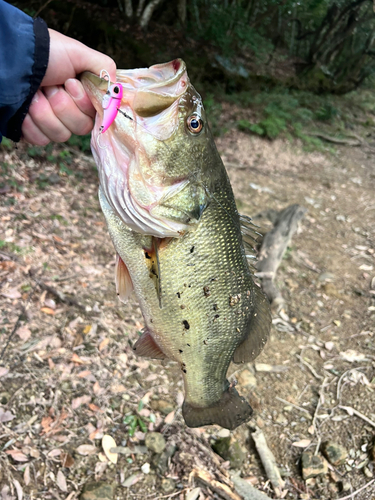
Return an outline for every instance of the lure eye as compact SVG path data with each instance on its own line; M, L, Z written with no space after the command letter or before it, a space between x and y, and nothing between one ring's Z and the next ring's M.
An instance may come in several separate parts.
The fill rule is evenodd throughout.
M195 115L191 115L187 120L187 126L190 132L194 134L196 134L200 133L203 128L203 122L199 116Z
M113 89L114 93L117 94L121 91L120 90L118 86L115 86Z

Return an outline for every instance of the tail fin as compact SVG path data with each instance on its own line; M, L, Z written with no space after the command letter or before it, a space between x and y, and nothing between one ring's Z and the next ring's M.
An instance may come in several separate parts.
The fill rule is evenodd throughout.
M182 407L183 416L188 427L199 427L212 424L217 424L230 430L234 429L243 423L249 420L253 412L251 407L244 398L239 395L235 388L230 386L222 395L221 399L214 405L207 407L196 407L185 401Z

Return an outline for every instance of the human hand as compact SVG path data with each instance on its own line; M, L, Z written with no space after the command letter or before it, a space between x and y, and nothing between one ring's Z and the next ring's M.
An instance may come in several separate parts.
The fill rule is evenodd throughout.
M50 141L63 142L68 140L72 133L80 135L84 135L92 130L95 111L80 81L76 79L76 75L84 71L90 71L99 75L101 69L107 69L112 81L116 80L116 66L114 61L109 57L88 47L77 41L49 28L50 40L50 52L47 70L40 88L34 96L22 126L23 137L27 142L37 145L47 145Z

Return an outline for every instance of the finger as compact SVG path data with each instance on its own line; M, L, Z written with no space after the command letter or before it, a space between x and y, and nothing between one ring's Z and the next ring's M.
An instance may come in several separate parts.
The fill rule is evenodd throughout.
M82 85L81 82L76 79L68 79L64 85L65 89L74 101L80 110L87 115L93 118L95 117L96 111Z
M49 139L36 125L29 114L27 114L23 122L22 127L22 132L24 140L27 142L34 145L43 146L47 145L50 141Z
M45 95L39 90L38 90L33 99L29 109L29 114L38 128L51 140L57 142L64 142L68 140L71 135L71 133L59 119L55 114Z
M43 89L45 95L51 107L54 114L60 121L70 132L81 135L84 135L91 131L93 127L93 119L81 111L72 98L62 87L50 86Z

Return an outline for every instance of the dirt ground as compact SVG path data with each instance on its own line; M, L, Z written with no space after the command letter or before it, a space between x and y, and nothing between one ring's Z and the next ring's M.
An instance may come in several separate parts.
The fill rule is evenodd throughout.
M236 498L230 476L235 468L244 479L272 498L276 498L250 434L258 426L263 432L285 482L279 497L290 499L375 499L374 465L375 411L375 155L369 148L336 147L334 151L308 152L301 145L281 140L270 142L232 130L217 141L234 189L240 212L255 217L255 222L267 230L272 227L264 214L269 208L280 210L295 202L309 209L278 270L277 283L286 301L283 310L274 312L272 332L266 348L253 364L230 367L230 378L255 409L251 422L230 433L215 426L192 430L185 426L180 410L183 389L179 368L172 362L151 361L135 357L131 348L144 324L134 296L125 307L117 301L114 284L114 253L97 200L97 178L92 158L70 148L55 146L46 152L22 144L18 149L2 148L0 154L3 175L0 202L0 357L0 499L77 499L86 483L94 480L116 486L114 499L163 498L195 499ZM300 461L303 451L321 456L322 444L328 440L344 446L348 454L341 466L329 465L325 473L304 481ZM146 430L161 432L167 441L166 453L159 455L144 447ZM110 462L103 450L102 435L112 436L118 449L117 464ZM223 459L211 449L219 438L228 446ZM213 480L228 487L224 493Z

